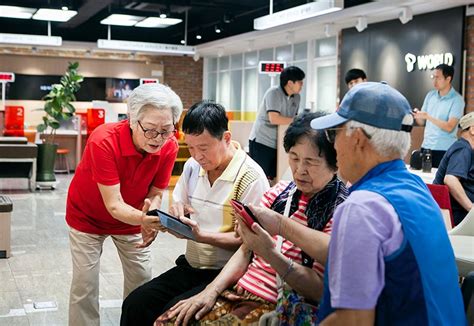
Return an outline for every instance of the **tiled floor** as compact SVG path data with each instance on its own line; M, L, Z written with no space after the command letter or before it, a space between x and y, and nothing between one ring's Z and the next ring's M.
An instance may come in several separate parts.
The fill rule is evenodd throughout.
M72 274L72 267L68 239L68 227L64 220L67 189L72 176L59 175L57 189L28 192L26 180L0 179L0 194L8 195L12 199L14 207L12 214L11 236L12 256L8 259L0 259L0 325L67 325L69 291ZM100 286L100 305L101 325L119 325L123 278L119 259L112 241L108 239L105 243L101 263ZM167 234L159 234L152 246L153 272L155 276L173 266L175 257L184 252L185 243ZM163 209L167 210L170 195L166 192ZM47 308L52 301L53 308ZM46 308L39 309L43 304Z

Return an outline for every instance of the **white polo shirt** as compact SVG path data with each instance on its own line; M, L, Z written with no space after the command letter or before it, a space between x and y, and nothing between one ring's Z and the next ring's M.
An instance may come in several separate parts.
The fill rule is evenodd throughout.
M268 180L262 168L254 161L238 146L234 156L229 164L222 174L211 186L206 172L192 157L185 163L183 172L178 181L173 192L173 201L189 204L194 208L195 214L191 214L191 219L197 221L202 230L208 232L234 232L234 224L235 218L230 202L234 194L234 187L245 187L244 191L237 191L241 195L236 199L244 203L259 204L261 197L269 188ZM186 259L192 267L204 269L218 269L223 267L234 253L234 251L216 247L211 245L188 240L186 252ZM251 178L240 178L246 173Z

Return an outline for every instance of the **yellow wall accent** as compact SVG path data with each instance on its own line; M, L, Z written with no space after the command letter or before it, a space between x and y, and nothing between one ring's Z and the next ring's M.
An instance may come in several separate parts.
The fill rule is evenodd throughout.
M255 121L257 116L257 112L250 112L232 111L228 111L228 116L229 120L249 121Z

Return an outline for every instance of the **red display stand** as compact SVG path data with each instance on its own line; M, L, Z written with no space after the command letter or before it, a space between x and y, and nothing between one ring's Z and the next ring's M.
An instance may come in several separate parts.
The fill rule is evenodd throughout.
M91 135L89 134L98 126L105 123L105 111L104 109L96 108L91 108L87 109L87 135Z
M24 137L24 107L20 106L6 106L5 109L4 127L3 136L11 136Z

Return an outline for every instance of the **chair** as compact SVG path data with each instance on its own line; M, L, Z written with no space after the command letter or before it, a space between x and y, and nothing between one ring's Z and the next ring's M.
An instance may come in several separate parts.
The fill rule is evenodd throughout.
M431 193L441 210L443 217L447 230L451 230L454 225L454 220L450 200L449 188L445 185L427 184L427 186Z
M56 152L57 155L56 164L54 171L56 173L65 173L69 174L70 173L70 169L67 155L69 154L69 150L65 148L58 148Z
M459 275L463 277L467 276L471 271L474 271L474 209L471 209L464 219L454 228L449 232L450 241L454 251L458 268Z
M471 209L463 220L453 229L449 233L450 240L453 248L456 259L456 263L458 267L459 275L464 278L461 289L463 297L464 304L469 325L474 325L474 209Z

